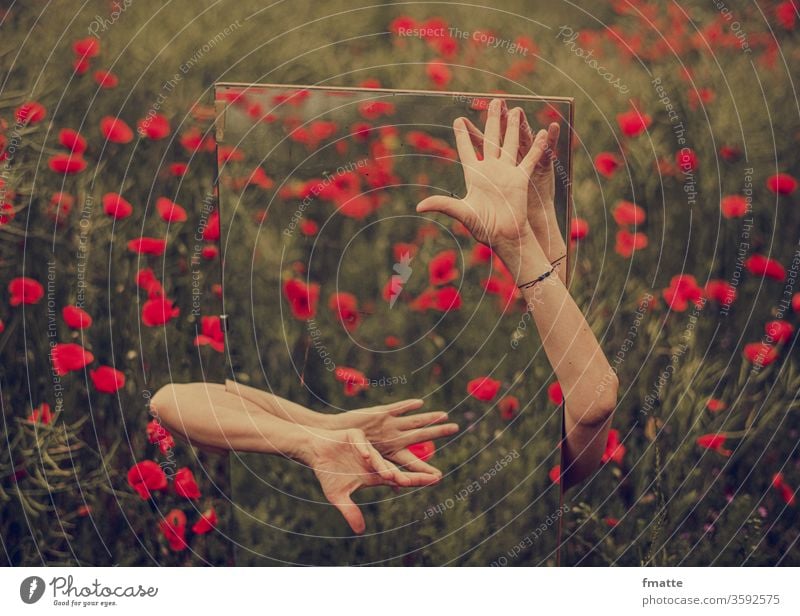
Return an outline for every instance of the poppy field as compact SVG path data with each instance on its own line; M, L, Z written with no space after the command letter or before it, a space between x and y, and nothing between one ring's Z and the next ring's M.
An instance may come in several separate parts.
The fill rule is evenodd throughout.
M505 0L485 6L351 2L301 3L207 0L191 4L98 0L73 7L34 2L1 10L0 174L0 529L4 565L113 565L347 564L520 566L557 564L578 565L799 565L797 491L800 487L800 351L800 214L800 113L794 68L800 60L800 5L794 0L748 2L609 0L590 7ZM571 158L572 219L560 222L570 248L569 287L619 377L619 398L601 469L559 498L560 390L519 291L496 255L447 218L414 214L414 205L434 190L464 190L449 118L421 98L405 106L382 99L354 106L346 118L322 117L314 95L303 84L483 94L443 98L478 124L484 118L487 92L574 98L573 143L562 142L559 156ZM462 430L451 438L416 444L411 451L445 473L438 485L401 494L375 492L362 500L371 533L355 539L321 496L311 473L284 459L200 451L173 435L149 409L149 401L164 384L228 379L258 387L327 414L420 396L431 410L445 410ZM250 141L218 140L214 122L222 104L245 122ZM213 88L217 81L297 85L258 100L245 90ZM565 117L544 108L530 119L537 127Z

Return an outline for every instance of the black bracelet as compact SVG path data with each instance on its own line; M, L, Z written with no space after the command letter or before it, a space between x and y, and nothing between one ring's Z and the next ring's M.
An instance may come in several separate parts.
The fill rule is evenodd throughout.
M555 265L567 257L567 256L566 252L565 254L555 260L551 262L551 265Z
M557 268L561 259L558 259L552 266L549 270L533 280L518 286L519 289L525 289L530 288L549 277Z

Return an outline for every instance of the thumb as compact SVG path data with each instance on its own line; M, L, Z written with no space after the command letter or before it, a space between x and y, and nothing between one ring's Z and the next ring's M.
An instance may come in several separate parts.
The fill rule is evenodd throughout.
M450 197L436 195L426 198L418 204L416 209L418 213L433 212L437 212L442 213L464 223L463 216L462 202L460 200Z
M341 494L331 500L332 504L339 510L355 534L362 534L366 527L364 518L359 508L352 500L349 494Z

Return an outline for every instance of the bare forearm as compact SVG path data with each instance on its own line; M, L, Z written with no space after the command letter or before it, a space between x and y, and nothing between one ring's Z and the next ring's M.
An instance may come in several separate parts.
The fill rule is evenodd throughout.
M554 204L550 203L538 209L535 216L529 216L529 221L535 237L550 263L564 256L568 252L562 231L558 221ZM566 286L568 269L566 262L562 260L561 265L557 271L559 277Z
M275 454L307 462L306 457L312 438L320 436L321 430L283 420L269 413L265 413L258 405L248 400L227 392L218 385L211 385L202 383L170 384L158 391L151 401L151 412L175 434L183 437L194 445L222 450Z
M552 275L532 287L523 290L523 295L542 339L545 352L561 385L565 400L565 424L567 435L565 454L568 461L565 484L570 485L588 475L598 464L603 451L613 409L616 404L616 380L594 334L560 278ZM519 247L498 251L519 285L535 279L551 268L550 261L531 234L522 239Z
M336 415L332 415L316 412L299 404L262 390L228 380L226 384L227 389L257 404L279 419L300 425L328 429L338 429Z

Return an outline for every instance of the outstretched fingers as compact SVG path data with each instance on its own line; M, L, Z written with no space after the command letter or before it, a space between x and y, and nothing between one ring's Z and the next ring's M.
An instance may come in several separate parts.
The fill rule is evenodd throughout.
M485 130L484 147L484 158L498 158L501 150L501 121L502 101L499 99L493 99L489 106Z
M400 418L395 422L398 430L410 430L417 429L442 422L448 418L448 413L441 411L436 412L428 412Z
M384 405L383 410L388 413L395 416L401 415L410 411L416 410L420 408L424 405L424 400L420 399L408 399Z
M521 108L513 108L508 114L507 125L502 149L501 158L516 165L518 158L520 135Z
M391 456L394 461L399 464L405 469L412 472L424 473L435 476L441 477L442 474L440 470L423 461L409 450L404 448L398 451Z
M521 162L520 167L529 175L532 173L535 167L544 154L547 144L547 139L548 131L541 129L537 134L530 149Z
M446 424L431 426L415 430L410 430L405 432L399 437L393 441L397 446L404 447L414 444L446 437L451 436L459 431L459 424L451 423Z

